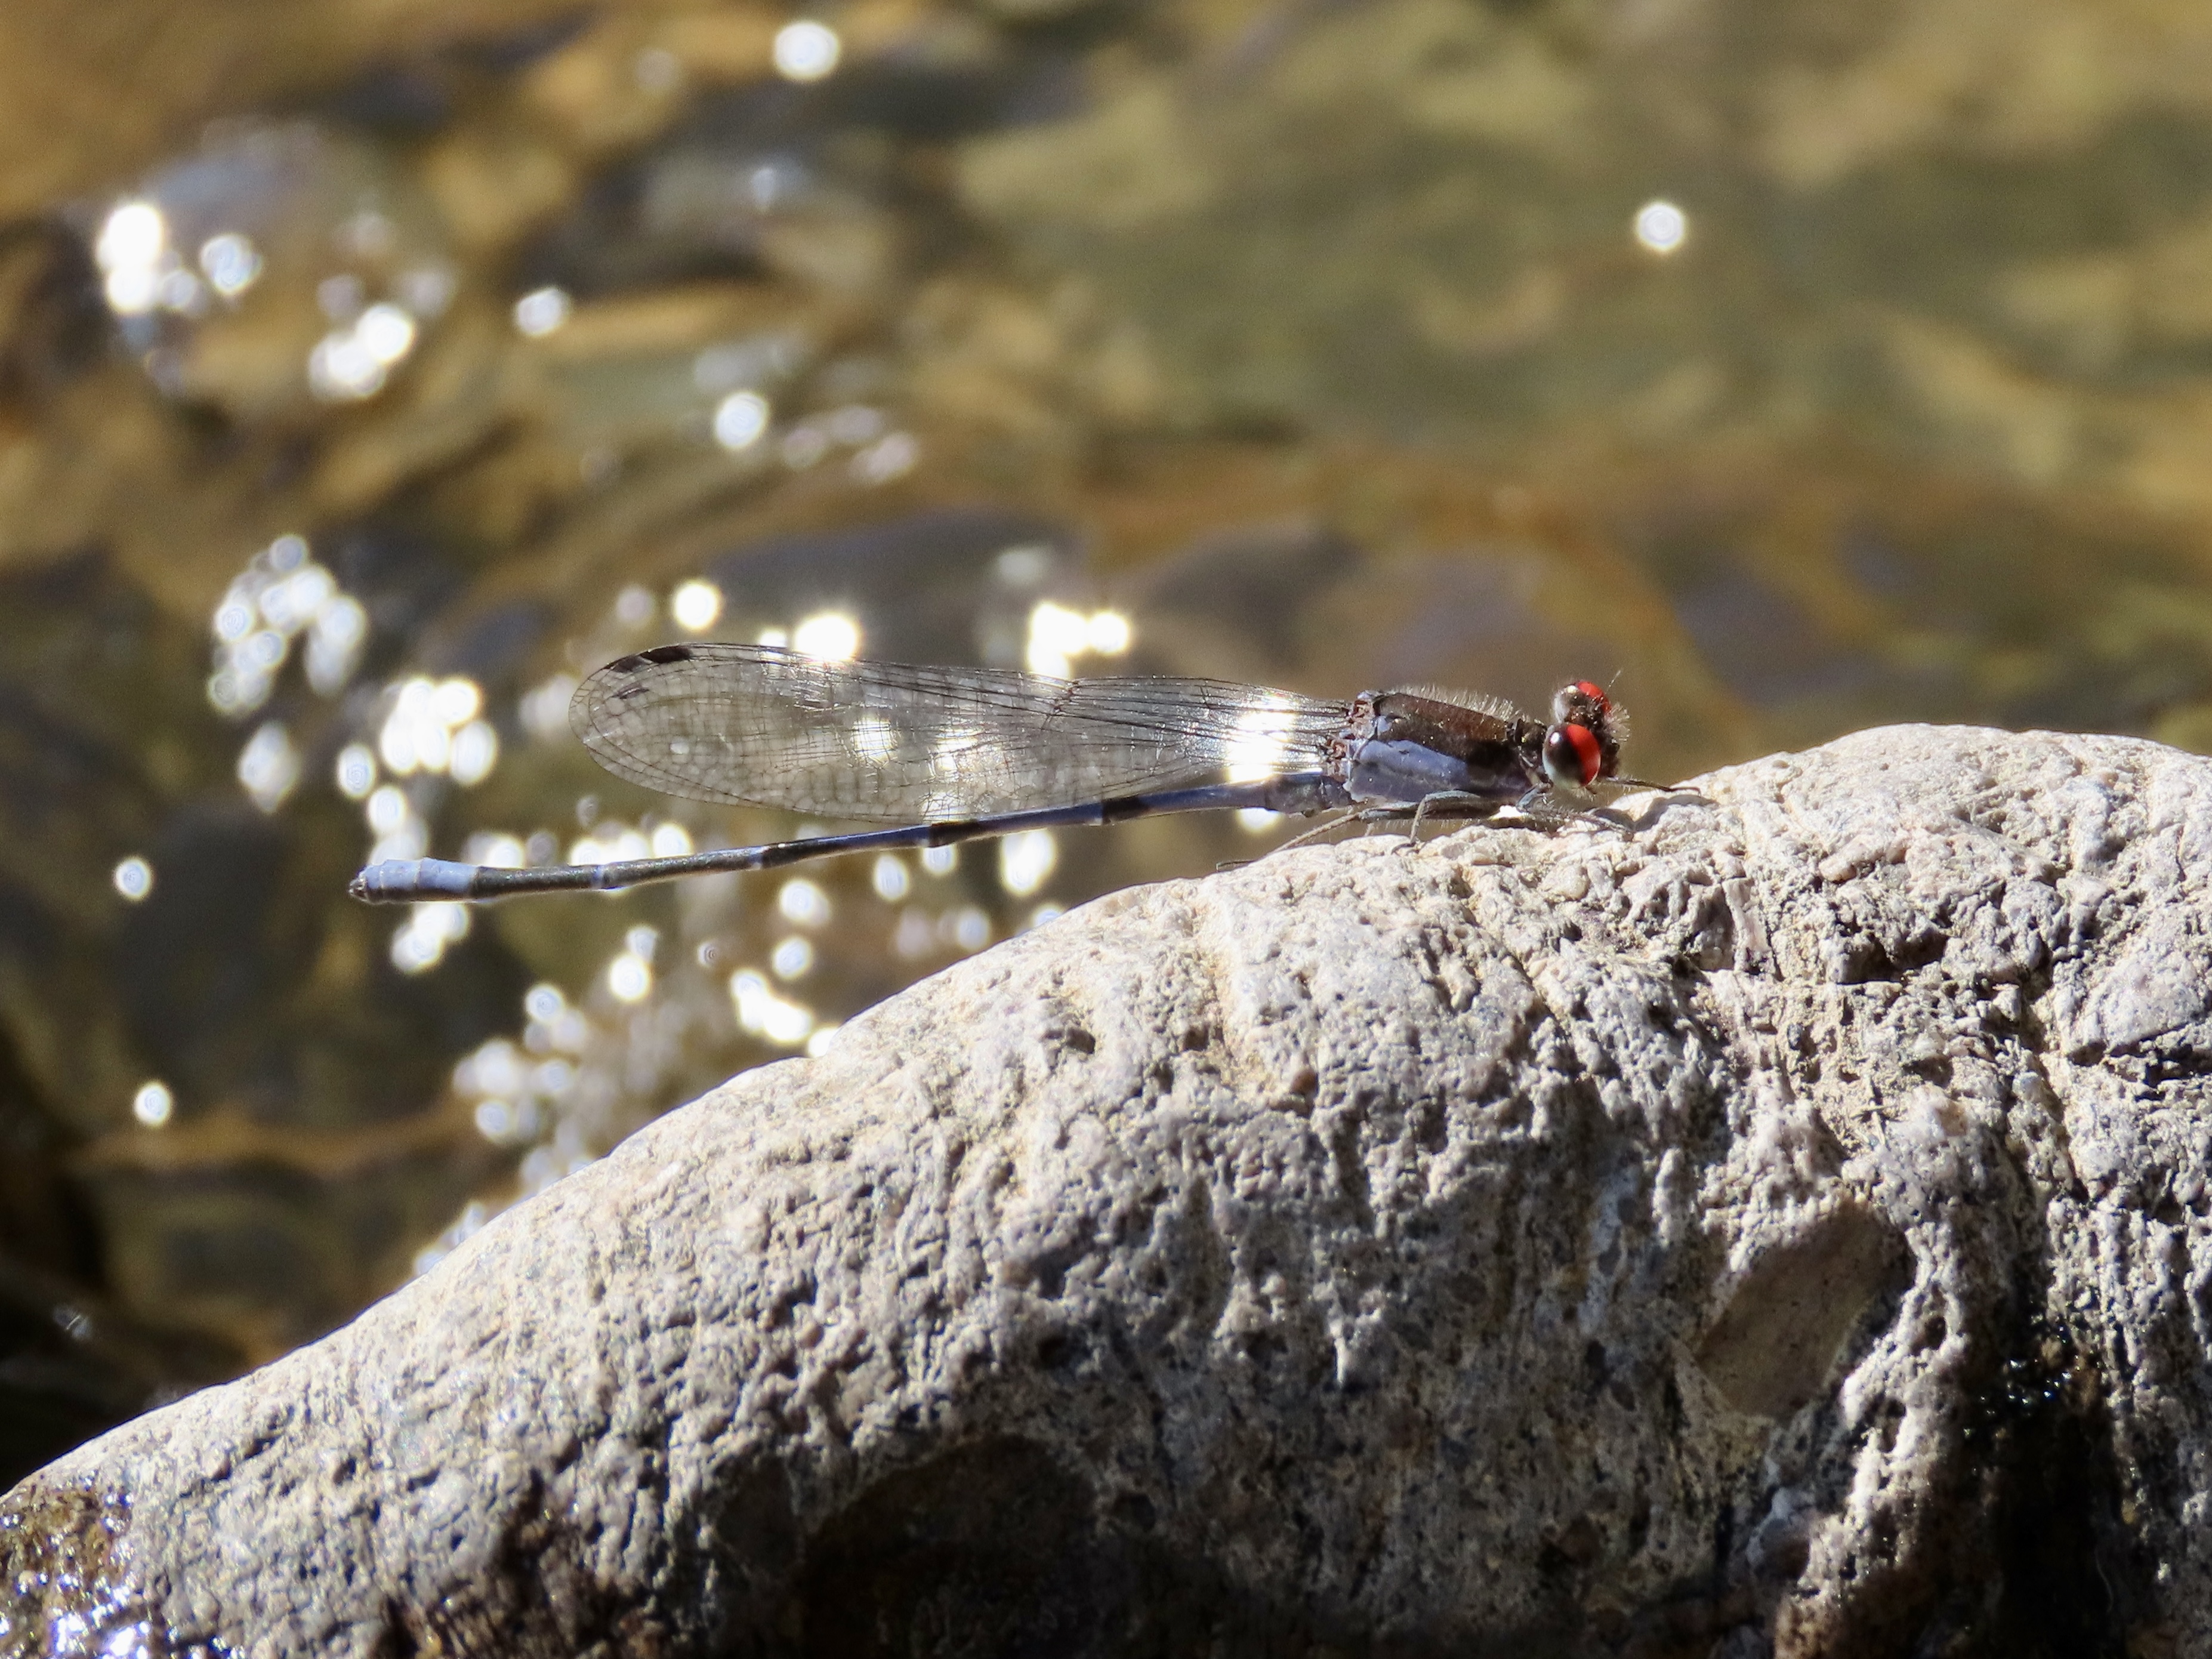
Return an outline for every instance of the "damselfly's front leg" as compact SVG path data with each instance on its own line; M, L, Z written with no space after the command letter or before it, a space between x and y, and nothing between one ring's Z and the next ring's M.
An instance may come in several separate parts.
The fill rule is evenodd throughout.
M1407 836L1409 849L1419 846L1423 825L1431 818L1455 818L1479 821L1496 814L1503 804L1492 798L1468 792L1434 792L1414 803L1371 806L1358 809L1360 822L1372 823L1408 820Z
M1579 819L1610 829L1622 828L1618 817L1607 817L1600 805L1575 806L1552 788L1540 787L1531 790L1515 804L1516 811L1547 829L1557 830Z
M1578 807L1569 804L1550 787L1534 787L1510 804L1492 797L1465 792L1437 792L1416 803L1370 806L1358 810L1362 823L1407 822L1407 848L1418 848L1422 828L1431 820L1448 818L1481 823L1509 809L1540 829L1553 831L1580 818L1616 828L1617 824L1593 807Z

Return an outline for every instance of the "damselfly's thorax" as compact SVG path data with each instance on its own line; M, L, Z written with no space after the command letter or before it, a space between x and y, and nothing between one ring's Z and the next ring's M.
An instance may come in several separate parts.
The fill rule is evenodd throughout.
M1470 796L1506 804L1553 788L1584 791L1613 775L1619 758L1622 720L1601 687L1580 680L1555 694L1550 725L1500 705L1455 703L1405 690L1363 694L1351 704L1337 758L1345 791L1355 803L1413 804L1437 795Z

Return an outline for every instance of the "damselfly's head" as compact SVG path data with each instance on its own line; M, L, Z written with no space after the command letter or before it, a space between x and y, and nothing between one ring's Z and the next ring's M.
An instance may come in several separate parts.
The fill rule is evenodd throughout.
M1614 706L1603 688L1585 679L1565 685L1554 696L1552 709L1553 722L1546 732L1542 745L1542 765L1553 787L1586 791L1601 781L1616 777L1621 744L1626 734L1626 714Z

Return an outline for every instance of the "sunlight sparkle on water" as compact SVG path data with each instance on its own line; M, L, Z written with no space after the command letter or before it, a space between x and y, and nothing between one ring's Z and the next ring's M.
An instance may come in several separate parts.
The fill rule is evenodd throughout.
M543 740L567 739L569 734L566 714L578 683L574 676L566 673L556 673L526 693L518 701L518 714L526 730L534 738Z
M408 355L416 342L417 329L414 317L400 306L382 301L366 309L356 323L356 333L364 351L380 365L389 368Z
M561 328L569 319L574 310L570 296L558 286L546 286L528 292L515 301L512 313L514 327L527 337L542 337Z
M388 770L402 777L418 770L432 774L446 772L466 787L481 781L497 763L498 745L495 729L477 716L483 706L482 690L473 681L458 677L436 683L418 676L402 682L395 688L392 706L380 732L377 750Z
M817 81L835 71L842 54L842 43L836 32L820 22L810 20L799 20L785 25L774 38L773 56L776 70L787 79L804 83Z
M94 245L94 258L104 276L104 293L111 309L121 316L142 315L155 309L166 266L173 267L174 256L167 247L167 224L160 210L151 202L134 200L118 204L105 218Z
M514 1097L526 1088L526 1070L520 1055L509 1039L495 1036L456 1064L453 1076L453 1089L461 1095Z
M605 973L610 993L618 1002L634 1004L641 1001L651 992L653 975L649 963L635 952L626 950L612 957Z
M757 444L769 428L772 412L768 400L754 391L733 392L717 403L711 426L715 441L723 449L734 453L744 451Z
M892 949L902 958L912 960L926 957L935 946L935 931L928 915L919 905L908 907L902 912L892 938Z
M671 615L680 628L693 633L701 633L712 627L720 616L724 604L720 588L708 580L696 579L679 584L672 593L669 605Z
M219 713L235 718L253 712L267 700L296 635L307 633L306 667L310 684L320 696L334 696L349 682L368 636L368 617L361 602L340 590L331 572L313 560L304 538L285 533L255 555L228 587L214 611L215 666L207 684L208 699Z
M782 1047L795 1048L804 1043L815 1027L811 1009L778 995L758 973L747 969L736 972L729 981L729 989L740 1029Z
M1687 222L1684 211L1672 202L1659 198L1645 204L1634 216L1633 229L1636 240L1648 250L1661 255L1671 254L1681 246L1686 238Z
M1073 672L1073 659L1085 654L1119 655L1129 650L1134 633L1128 617L1110 609L1086 614L1049 600L1040 601L1030 612L1024 660L1030 672L1064 678Z
M456 782L466 787L481 782L495 769L498 756L496 731L485 720L477 720L470 721L454 734L448 772Z
M859 655L862 636L856 619L842 612L829 611L816 614L801 621L793 631L791 647L805 654L827 660L848 660Z
M471 925L468 905L456 902L428 902L411 905L410 917L394 934L391 948L391 961L400 972L412 975L437 966L449 945L465 937Z
M1088 647L1091 653L1107 655L1124 654L1133 643L1133 631L1130 620L1123 614L1109 610L1092 613L1086 625Z
M367 307L346 325L325 336L311 351L307 368L310 389L324 401L357 401L374 396L385 386L390 371L410 354L419 333L415 318L406 308L386 301ZM343 305L325 307L343 312Z
M969 905L948 913L940 921L940 931L949 937L949 942L965 953L972 954L983 949L990 941L991 926L988 915L978 906Z
M211 287L225 299L234 299L257 281L264 265L261 255L251 239L242 233L225 232L210 237L203 242L198 252L198 262Z
M632 861L653 856L651 842L641 830L610 819L570 845L567 862L585 865Z
M298 783L301 768L300 756L283 723L270 720L260 726L241 751L236 764L237 778L258 808L265 814L274 814Z
M1051 831L1044 830L1020 831L1001 837L999 847L1000 882L1008 892L1017 896L1028 896L1036 892L1051 874L1057 863L1056 839Z
M1040 601L1030 612L1024 660L1030 672L1063 678L1072 672L1072 658L1088 649L1089 634L1086 618L1080 613L1051 601Z
M781 915L795 925L809 928L823 926L830 920L831 908L826 891L817 884L805 878L794 878L785 882L778 891L777 906Z
M134 1118L143 1125L150 1128L161 1127L170 1121L175 1107L173 1091L162 1082L155 1079L142 1085L133 1096L131 1109Z
M405 792L396 785L386 784L374 788L368 795L365 812L366 820L372 832L380 836L390 835L404 824L411 815L411 807Z
M112 881L118 893L126 900L134 902L143 900L154 889L154 872L145 858L134 854L125 858L116 865L112 873Z
M165 219L157 206L145 200L131 200L117 204L104 222L95 246L95 258L103 269L112 270L128 264L150 264L156 261L167 245L167 231Z
M515 836L500 831L477 830L469 836L463 848L461 861L475 865L502 868L522 867L527 858L524 843Z
M456 727L474 718L482 708L482 692L473 682L465 678L450 678L436 684L432 696L432 708L438 719L448 727Z

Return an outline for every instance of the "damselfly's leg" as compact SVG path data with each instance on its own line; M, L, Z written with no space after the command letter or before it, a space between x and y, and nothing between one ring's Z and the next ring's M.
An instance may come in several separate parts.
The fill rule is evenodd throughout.
M1527 792L1516 805L1516 811L1547 829L1556 830L1578 819L1585 819L1593 823L1616 829L1620 826L1615 820L1606 818L1597 806L1576 807L1564 801L1557 793L1548 788L1540 787Z
M1492 817L1498 809L1498 803L1489 798L1465 791L1437 792L1425 796L1414 806L1408 832L1410 841L1418 847L1424 822L1432 817L1479 820Z
M1352 817L1355 808L1329 814L1322 823L1271 849L1268 857L1299 847L1340 827Z
M1342 826L1352 814L1352 808L1327 815L1322 822L1263 854L1261 857L1272 856L1304 844ZM1221 861L1215 866L1217 872L1243 868L1260 860L1255 859Z
M1510 805L1514 811L1543 830L1555 830L1580 818L1612 828L1620 827L1594 807L1572 806L1552 788L1538 786L1510 804L1469 792L1437 792L1415 803L1373 805L1355 809L1361 822L1370 823L1407 822L1408 851L1419 846L1421 830L1429 821L1445 818L1480 822L1492 817Z
M1494 815L1502 804L1492 798L1467 792L1433 792L1416 803L1371 806L1358 809L1361 822L1371 823L1407 821L1407 850L1419 847L1423 825L1430 819L1444 817L1480 820Z

